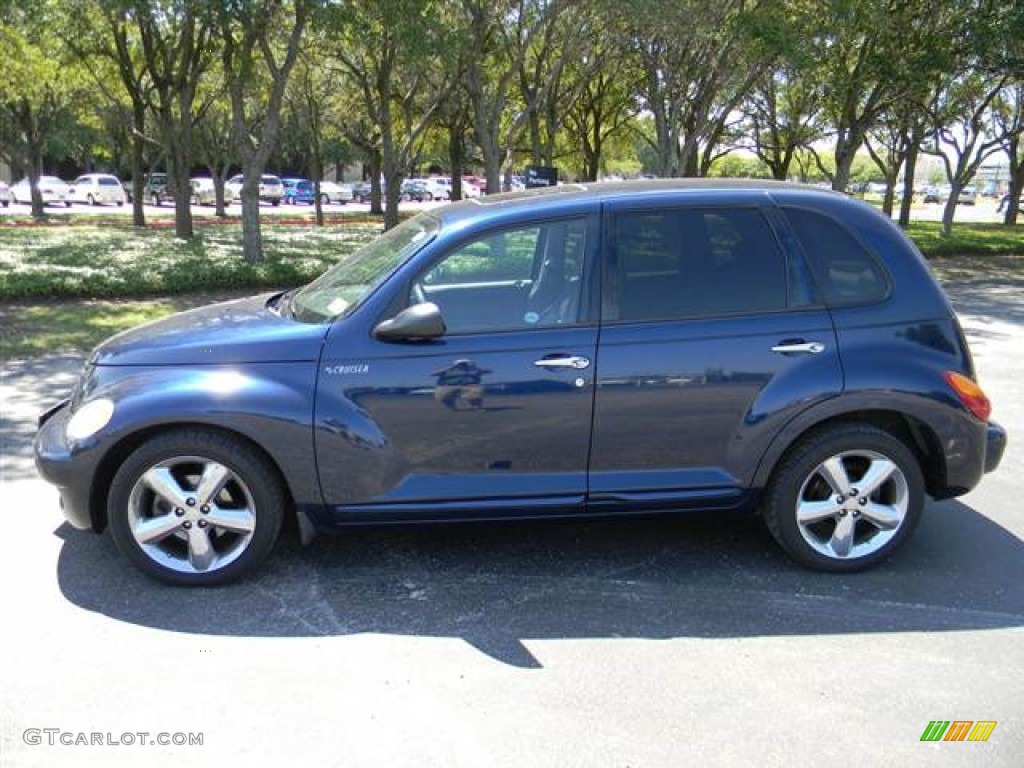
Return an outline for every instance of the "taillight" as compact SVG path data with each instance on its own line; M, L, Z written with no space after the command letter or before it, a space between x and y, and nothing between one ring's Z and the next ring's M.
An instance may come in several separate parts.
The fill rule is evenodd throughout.
M948 371L943 375L965 407L980 421L987 422L991 413L991 404L988 398L976 382L964 375L952 371Z

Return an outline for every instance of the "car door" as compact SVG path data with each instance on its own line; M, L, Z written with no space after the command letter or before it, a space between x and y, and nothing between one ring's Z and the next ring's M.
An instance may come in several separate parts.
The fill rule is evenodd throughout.
M449 516L486 518L531 514L572 513L584 509L593 399L593 375L598 331L587 302L599 217L580 216L515 224L440 247L400 290L396 306L432 302L440 308L448 331L435 341L389 342L371 338L354 342L349 333L331 333L320 369L316 408L316 445L323 493L337 523L370 519L431 519Z
M759 205L715 205L640 209L610 206L606 213L606 273L590 478L590 504L595 511L605 507L729 507L741 504L759 462L772 438L797 412L841 391L842 376L831 318L815 294L805 265L779 241L775 210Z

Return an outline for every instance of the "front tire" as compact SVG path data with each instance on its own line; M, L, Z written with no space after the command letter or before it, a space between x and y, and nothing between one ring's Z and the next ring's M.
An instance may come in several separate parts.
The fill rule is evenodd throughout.
M820 571L843 573L868 569L889 557L908 539L920 521L925 495L923 476L917 458L903 442L888 433L867 424L848 423L831 426L798 442L776 469L766 494L764 513L769 530L788 555L801 564Z
M130 455L114 476L108 499L108 520L113 539L121 553L146 574L167 584L194 586L209 586L235 580L265 559L279 536L286 499L276 470L253 446L238 438L209 430L189 429L164 433L146 442Z

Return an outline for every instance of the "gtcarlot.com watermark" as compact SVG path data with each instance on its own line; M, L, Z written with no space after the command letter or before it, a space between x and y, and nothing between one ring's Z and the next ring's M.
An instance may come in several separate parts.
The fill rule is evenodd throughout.
M106 732L67 731L58 728L28 728L23 731L22 738L25 744L32 746L48 745L53 746L203 746L204 732L149 732L143 731L118 733Z

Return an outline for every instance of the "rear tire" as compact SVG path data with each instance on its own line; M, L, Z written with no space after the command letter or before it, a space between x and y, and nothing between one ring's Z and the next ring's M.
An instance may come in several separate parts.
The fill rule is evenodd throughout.
M769 530L788 555L801 564L817 570L838 573L862 571L884 561L908 539L920 521L925 495L923 476L916 456L905 444L892 435L867 424L847 423L830 426L799 441L776 467L765 496L764 514Z

